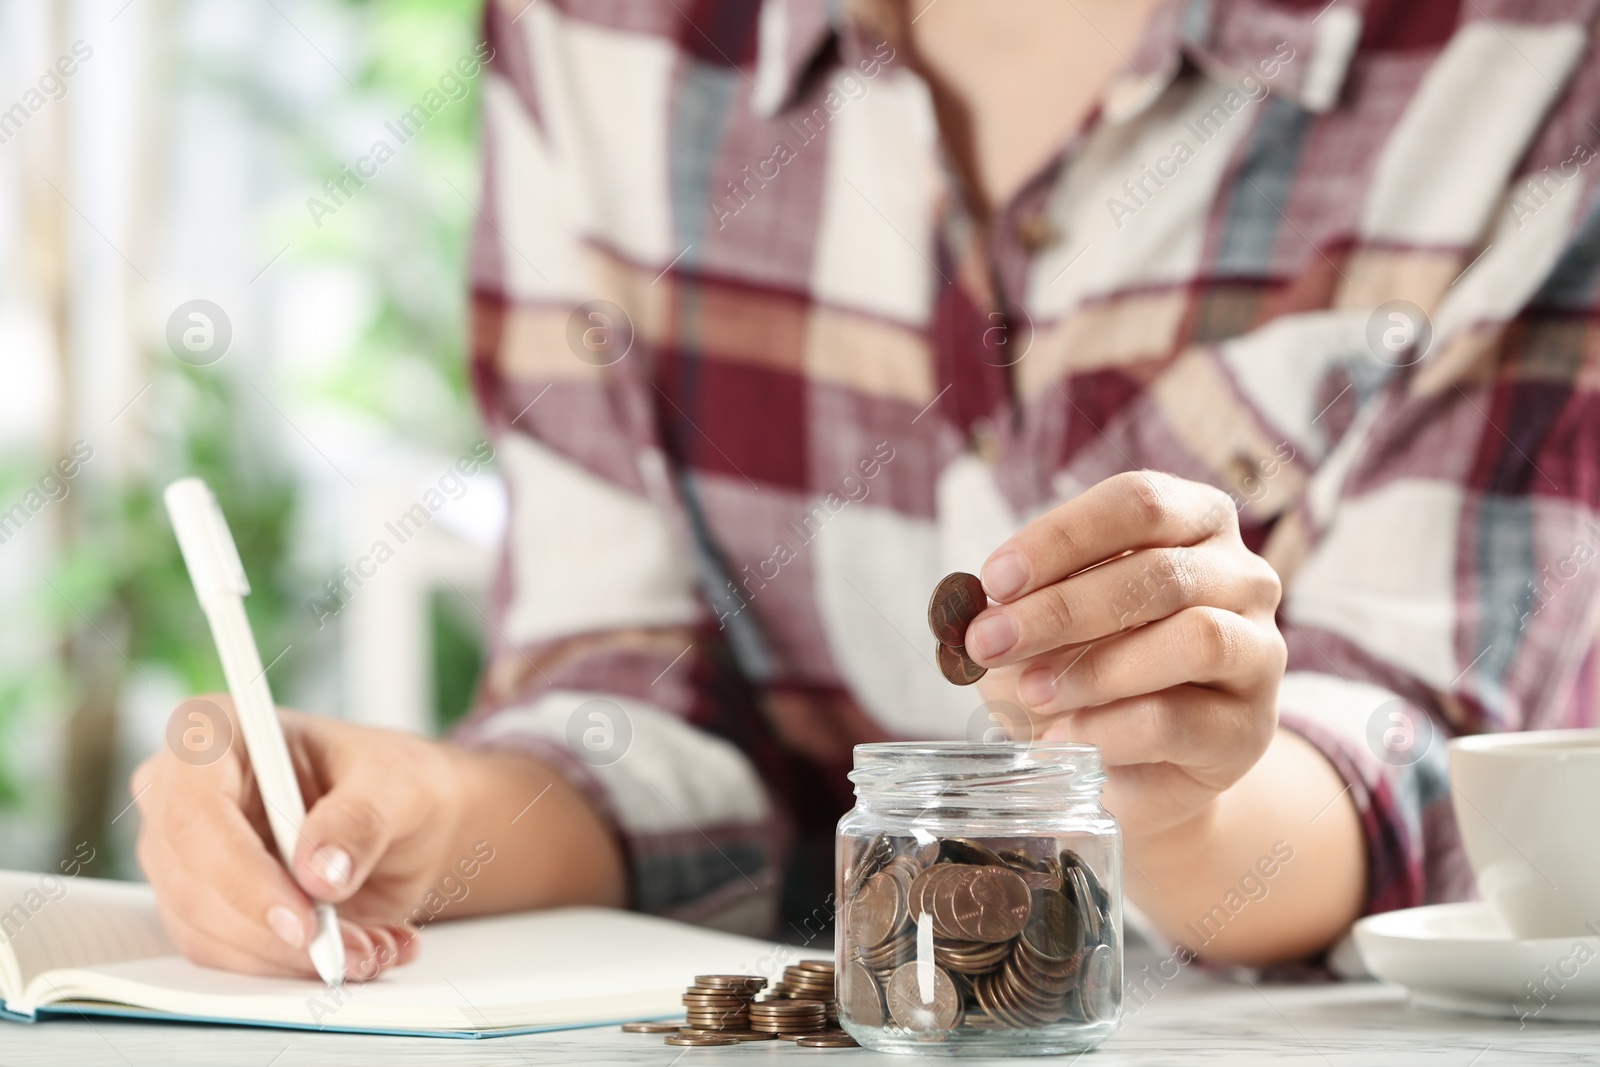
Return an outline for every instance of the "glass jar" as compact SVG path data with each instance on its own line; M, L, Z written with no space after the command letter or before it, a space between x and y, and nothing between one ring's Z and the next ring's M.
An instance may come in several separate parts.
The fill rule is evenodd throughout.
M1105 777L1096 746L1061 743L904 742L859 745L854 749L856 806L838 823L836 868L838 997L840 1025L864 1047L888 1052L999 1055L1075 1053L1095 1047L1115 1029L1122 1002L1121 831L1099 802Z

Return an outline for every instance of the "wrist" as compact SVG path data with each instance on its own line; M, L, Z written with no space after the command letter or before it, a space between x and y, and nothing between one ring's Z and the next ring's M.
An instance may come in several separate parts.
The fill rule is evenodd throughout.
M466 749L446 741L432 743L440 757L433 791L438 809L437 819L440 826L444 827L448 842L447 849L456 849L481 837L482 821L475 813L482 806L476 794L480 792L488 754ZM443 857L442 862L449 863L449 857Z
M590 799L555 765L534 755L514 750L477 750L446 744L459 810L455 840L467 846L483 840L503 857L479 880L478 889L463 914L580 904L621 907L627 903L626 871L621 846Z
M1140 833L1124 833L1124 853L1130 865L1158 884L1164 883L1166 874L1194 869L1195 864L1204 862L1206 856L1213 851L1220 820L1219 811L1224 794L1217 794L1178 822Z

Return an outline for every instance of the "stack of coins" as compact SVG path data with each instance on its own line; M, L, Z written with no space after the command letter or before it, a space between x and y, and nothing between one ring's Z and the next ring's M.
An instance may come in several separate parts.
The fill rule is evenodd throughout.
M749 1006L749 1025L752 1030L785 1038L821 1032L827 1028L827 1013L823 1002L791 999L762 1000Z
M970 685L981 679L987 670L971 659L965 651L964 640L968 625L988 606L988 600L979 578L969 573L955 572L942 579L933 592L928 609L929 627L937 641L936 658L939 669L947 680L957 685Z
M893 1026L917 1033L940 1033L965 1025L977 1029L1030 1029L1061 1023L1097 1022L1115 1014L1116 955L1109 899L1091 869L1072 849L1057 851L1054 838L977 841L951 837L932 843L883 837L869 843L844 874L845 969L841 975L839 997L846 1020L864 1026ZM932 971L918 964L918 934L925 930L933 950Z
M686 1010L685 1030L730 1036L736 1039L755 1040L765 1037L751 1030L749 1010L757 995L768 984L765 978L741 975L700 975L682 997Z
M838 1004L835 994L835 968L832 961L816 960L806 960L797 965L786 967L783 978L768 991L767 1000L792 999L822 1002L825 1008L827 1024L836 1027L838 1019Z
M834 997L834 964L829 961L806 961L786 969L783 979L774 985L766 1000L755 1000L768 983L764 977L745 975L699 975L683 995L687 1018L682 1022L650 1022L622 1024L624 1032L664 1034L666 1044L686 1046L727 1046L749 1041L785 1038L805 1047L824 1048L856 1047L854 1039L837 1028L838 1004Z

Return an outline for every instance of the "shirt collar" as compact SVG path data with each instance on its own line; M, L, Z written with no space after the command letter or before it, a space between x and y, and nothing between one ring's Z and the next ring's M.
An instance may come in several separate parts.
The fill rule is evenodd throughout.
M1107 119L1125 118L1149 105L1177 72L1182 56L1187 56L1210 75L1228 80L1262 72L1263 64L1276 68L1266 80L1273 89L1314 112L1329 111L1336 102L1360 35L1361 21L1353 0L1335 0L1329 7L1288 7L1272 0L1168 0L1157 11L1134 56L1133 69L1114 82L1107 94ZM759 114L771 115L789 102L816 56L837 34L842 16L838 0L763 0L760 14L753 105Z
M1236 81L1251 74L1268 84L1273 91L1316 113L1331 110L1337 101L1360 36L1362 22L1353 0L1336 0L1327 6L1288 6L1281 0L1167 0L1155 15L1127 71L1114 82L1107 93L1106 116L1111 122L1126 118L1148 106L1177 73L1185 57L1218 81Z
M824 46L837 33L839 10L834 0L764 0L759 14L757 59L752 104L759 115L771 116L790 101L806 71Z

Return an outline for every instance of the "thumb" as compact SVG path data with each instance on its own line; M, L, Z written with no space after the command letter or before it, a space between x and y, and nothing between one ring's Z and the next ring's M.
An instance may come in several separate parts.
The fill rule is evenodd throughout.
M319 901L339 903L354 895L376 866L394 838L393 827L369 784L356 779L336 786L313 804L304 823L294 862L294 878L308 894Z

